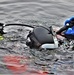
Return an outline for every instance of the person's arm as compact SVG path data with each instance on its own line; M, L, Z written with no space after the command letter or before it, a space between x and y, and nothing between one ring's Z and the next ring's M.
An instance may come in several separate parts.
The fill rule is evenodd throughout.
M59 35L64 31L68 29L69 28L74 26L74 24L71 23L59 29L56 33Z
M66 30L69 28L67 26L65 26L61 28L56 32L59 36L64 30Z

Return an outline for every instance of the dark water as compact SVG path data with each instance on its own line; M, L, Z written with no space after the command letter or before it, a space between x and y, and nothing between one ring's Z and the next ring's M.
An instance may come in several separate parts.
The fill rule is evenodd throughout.
M74 75L74 58L73 56L74 52L72 51L65 50L58 48L60 49L52 51L46 50L48 51L42 50L44 51L34 50L30 49L25 45L26 35L28 31L26 31L26 28L14 26L6 28L6 32L7 30L8 32L5 36L4 34L5 39L1 41L0 42L0 74L3 75L7 74L12 75ZM68 17L74 16L74 0L0 0L0 22L7 23L21 23L33 25L37 25L52 26L63 26L65 19L70 18ZM7 58L7 60L10 59L10 61L15 60L15 58L18 56L23 57L27 57L27 60L23 59L23 61L21 64L26 63L28 67L26 73L25 70L21 72L20 71L18 72L12 70L15 68L11 69L11 67L12 65L16 66L13 64L6 63L8 62L6 60L4 63L4 60L6 57L7 56L12 58ZM45 74L41 72L46 72L46 74ZM22 60L22 59L19 58L18 60ZM14 56L15 56L14 58L13 57Z

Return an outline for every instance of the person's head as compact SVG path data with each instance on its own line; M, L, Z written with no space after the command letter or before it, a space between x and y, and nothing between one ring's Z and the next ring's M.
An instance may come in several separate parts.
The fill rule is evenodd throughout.
M69 23L74 24L74 16L70 18L65 21L65 26L71 24Z
M70 23L74 25L74 16L70 18Z
M65 25L69 25L70 21L68 18L67 20L66 20L64 25L67 26Z
M74 16L70 18L70 21L74 21Z

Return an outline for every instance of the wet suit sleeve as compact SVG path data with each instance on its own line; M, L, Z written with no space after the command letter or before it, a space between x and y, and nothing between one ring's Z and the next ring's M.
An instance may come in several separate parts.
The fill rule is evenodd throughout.
M69 28L70 28L74 26L74 24L70 23L70 24L63 27L59 29L56 33L60 35L61 33Z

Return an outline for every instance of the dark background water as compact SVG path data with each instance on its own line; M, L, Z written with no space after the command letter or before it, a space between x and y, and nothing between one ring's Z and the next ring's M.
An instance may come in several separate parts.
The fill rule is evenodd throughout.
M74 16L74 0L0 0L0 22L7 23L21 23L33 25L37 25L52 26L50 25L54 26L58 26L60 27L64 25L64 23L65 19L70 18L68 17ZM32 58L28 60L29 62L29 66L37 70L42 70L43 68L41 67L44 67L47 72L52 73L50 72L54 73L54 75L74 75L73 72L74 74L73 57L73 52L71 53L72 52L67 52L63 50L59 49L61 50L58 49L58 51L44 51L34 50L30 50L27 46L26 48L25 41L26 33L27 33L25 28L21 27L20 27L15 26L9 27L6 29L9 33L3 36L8 37L2 41L0 41L0 74L8 74L6 75L10 74L13 75L13 74L6 66L5 68L6 64L1 60L3 60L3 56L8 55L20 55L25 56L30 58ZM59 59L60 62L56 62L56 64L54 64L56 59ZM21 73L20 75L22 75ZM49 73L48 75L50 75ZM43 66L44 65L46 66ZM60 71L60 74L59 73Z

